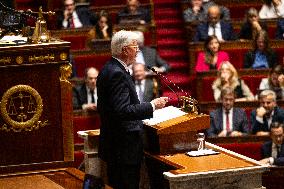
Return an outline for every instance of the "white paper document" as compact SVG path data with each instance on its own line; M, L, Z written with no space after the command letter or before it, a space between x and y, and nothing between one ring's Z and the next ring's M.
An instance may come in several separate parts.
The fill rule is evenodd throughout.
M186 153L187 155L195 157L202 156L211 155L218 154L220 153L211 149L203 149L205 150L191 151Z
M149 119L147 119L143 120L144 124L149 125L155 125L162 122L175 118L185 115L186 115L186 112L184 112L178 108L177 108L173 106L169 106L158 110L155 110L153 114L153 118Z

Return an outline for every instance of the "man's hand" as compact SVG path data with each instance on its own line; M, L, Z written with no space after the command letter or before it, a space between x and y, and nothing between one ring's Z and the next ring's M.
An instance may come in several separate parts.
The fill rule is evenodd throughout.
M97 110L97 106L93 103L89 103L91 104L84 104L82 108L84 109L82 110L93 110L91 111Z
M268 132L262 131L260 131L255 134L258 136L269 136L270 133Z
M264 165L270 164L269 158L266 158L259 161L259 162Z
M168 97L159 97L161 98L157 98L151 101L152 105L153 103L155 107L155 110L160 109L164 107L165 107L165 106L168 101Z
M266 113L266 109L264 107L260 107L256 109L256 115L259 117L263 117Z
M218 135L218 137L226 137L227 133L226 130L221 131Z
M260 31L262 29L258 21L253 21L252 23L252 27L256 29L258 31Z
M236 131L232 131L234 132L231 132L230 136L233 137L242 136L243 135L242 132Z
M67 10L65 10L64 13L64 20L68 21L68 19L72 16L72 12L71 12Z

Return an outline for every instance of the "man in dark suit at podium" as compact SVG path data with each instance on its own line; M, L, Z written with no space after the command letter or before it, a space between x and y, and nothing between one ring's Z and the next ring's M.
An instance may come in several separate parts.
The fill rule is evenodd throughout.
M261 149L262 158L264 159L260 160L260 162L264 164L276 165L280 165L283 166L284 164L284 156L283 133L284 135L283 128L283 123L275 122L274 121L271 125L270 132L271 141L265 142L263 145Z
M137 42L138 35L133 32L121 30L113 35L111 45L112 59L105 64L99 75L97 81L98 103L98 111L100 115L101 121L99 144L99 157L107 163L107 173L109 185L115 189L139 189L140 170L143 153L143 139L142 141L143 124L141 120L151 118L155 109L159 109L164 107L168 100L167 97L156 98L150 102L140 103L135 90L135 86L128 67L135 62L136 55L139 50Z
M246 114L244 110L240 108L233 107L234 105L235 98L235 94L233 89L229 87L225 87L227 88L222 89L221 93L222 103L222 107L217 109L214 111L210 113L210 127L207 131L208 136L216 136L220 137L231 136L242 136L243 134L247 134L249 131L248 126L248 122Z
M96 82L98 74L99 73L97 69L93 67L91 67L86 69L84 79L84 83L78 86L75 86L73 89L73 109L93 110L96 110L97 108L97 93Z

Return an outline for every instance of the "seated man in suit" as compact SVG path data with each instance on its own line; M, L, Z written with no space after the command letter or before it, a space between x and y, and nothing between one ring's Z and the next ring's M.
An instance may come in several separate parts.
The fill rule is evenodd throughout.
M283 166L284 164L284 154L283 135L283 123L275 122L274 121L271 125L270 132L271 141L268 141L264 143L261 149L262 160L259 161L264 164Z
M259 97L260 107L255 110L253 110L251 114L251 118L252 134L255 134L259 136L268 136L271 125L271 123L276 122L278 122L283 123L284 119L284 110L281 108L277 106L276 99L276 95L274 91L270 90L265 90L260 93Z
M98 109L97 108L97 95L96 82L98 74L99 73L97 69L93 67L91 67L86 69L84 78L84 82L82 85L76 86L73 89L73 109L94 110Z
M150 23L151 21L151 16L149 10L140 7L140 3L139 0L126 0L126 2L127 6L122 10L118 13L118 24L122 23L132 23L141 24Z
M284 18L279 18L277 24L276 35L276 39L280 39L283 40L284 38Z
M57 27L58 29L65 28L78 28L95 25L97 21L95 14L91 13L91 12L88 7L76 7L75 2L74 0L64 0L64 10L58 15L57 20Z
M248 122L246 114L243 109L234 107L235 95L235 94L234 90L230 87L225 87L227 88L222 89L221 93L222 107L219 108L210 113L210 127L207 131L208 136L216 136L220 137L231 136L241 136L248 133L249 132L248 127Z
M136 57L136 62L139 63L145 64L145 67L149 67L154 68L157 72L161 73L168 72L170 69L170 67L166 61L162 59L154 48L148 47L144 45L144 36L143 32L139 31L135 31L136 35L137 33L139 37L137 40L139 47L140 51L138 53ZM147 74L149 74L148 72Z
M146 73L145 66L144 64L136 63L134 63L132 68L133 72L133 76L135 81L136 93L137 91L138 98L140 101L141 102L150 102L155 98L159 96L159 92L158 85L156 88L152 78L146 78ZM158 84L157 82L156 85Z
M229 23L221 20L220 17L221 15L219 6L215 5L208 8L207 18L207 22L201 23L197 26L195 35L193 40L194 42L205 41L208 37L209 36L213 35L217 36L218 40L221 41L225 41L234 40L237 38L234 34L232 25Z

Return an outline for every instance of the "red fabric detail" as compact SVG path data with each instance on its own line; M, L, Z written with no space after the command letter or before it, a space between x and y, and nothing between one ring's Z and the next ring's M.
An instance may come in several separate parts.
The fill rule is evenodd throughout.
M110 54L104 55L98 55L94 54L92 55L82 55L74 57L75 65L76 70L77 68L77 75L78 77L82 77L84 76L84 72L86 68L91 67L91 66L97 68L99 71L107 61L110 60L111 56Z
M234 6L227 7L230 11L230 15L232 19L243 19L245 14L246 14L246 12L249 8L253 7L255 8L259 11L262 5L261 3L260 3L256 5L256 4L245 3L243 4L238 4L238 6L234 5Z
M243 143L235 144L237 143L220 144L216 144L219 146L224 148L235 152L251 158L256 160L260 160L261 158L261 149L262 143L250 142L252 143Z
M84 153L81 151L74 151L74 158L73 167L78 168L83 161L84 159Z
M73 35L75 36L67 36L61 37L62 40L67 41L71 43L70 46L71 44L71 50L78 50L85 49L86 47L86 45L87 35L82 36L78 35Z
M257 91L259 87L260 83L262 79L262 78L266 78L268 76L264 75L250 75L246 76L242 76L242 78L244 81L248 86L253 94L256 95L257 93Z
M213 82L215 79L215 77L205 77L202 79L203 83L202 81L202 88L196 89L202 92L201 93L199 97L199 101L215 101L214 98L212 86ZM201 87L201 86L197 86L197 87Z
M229 132L230 132L230 125L229 116L229 112L227 112L226 115L226 131Z

